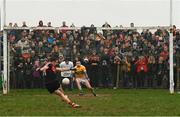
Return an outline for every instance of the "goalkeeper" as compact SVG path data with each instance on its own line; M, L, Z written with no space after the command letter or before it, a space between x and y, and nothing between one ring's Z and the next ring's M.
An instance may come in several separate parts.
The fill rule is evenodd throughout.
M89 90L90 88L91 93L95 96L96 96L96 93L95 93L93 88L91 86L89 82L89 80L86 70L85 66L81 65L81 63L82 62L78 61L77 60L76 65L74 68L75 79L77 86L80 91L79 95L81 96L85 94L83 93L82 89L81 84L85 85Z

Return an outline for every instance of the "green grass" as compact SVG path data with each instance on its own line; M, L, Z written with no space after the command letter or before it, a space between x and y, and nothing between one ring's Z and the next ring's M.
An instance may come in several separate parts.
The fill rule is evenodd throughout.
M111 89L96 89L98 97L93 97L86 89L86 95L81 97L77 95L78 91L77 90L71 91L73 92L68 91L66 92L70 98L82 106L82 108L74 109L60 100L57 96L48 93L46 90L35 89L33 90L11 90L9 95L0 95L0 116L9 116L13 115L20 116L63 116L67 115L70 116L113 116L130 116L128 115L135 116L150 116L154 115L161 116L180 116L180 94L169 94L169 90L146 89L119 89L115 90Z

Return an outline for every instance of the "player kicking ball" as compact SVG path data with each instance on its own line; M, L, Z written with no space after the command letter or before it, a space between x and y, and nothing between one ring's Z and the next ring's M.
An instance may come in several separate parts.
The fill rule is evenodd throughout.
M69 99L67 95L65 95L63 91L60 87L60 84L57 78L57 71L61 71L59 72L63 71L70 70L65 68L60 68L56 67L57 65L56 59L55 58L51 58L50 62L48 63L39 70L43 71L46 75L45 76L45 86L49 92L49 93L53 94L52 93L58 96L64 101L68 104L72 106L74 108L78 108L81 106L73 102Z
M81 84L85 85L91 92L95 97L96 95L96 94L94 90L91 86L89 82L89 80L86 70L85 66L81 65L81 63L82 62L78 61L77 60L76 65L74 68L75 80L78 88L80 92L79 94L80 96L84 95L83 91L82 90Z

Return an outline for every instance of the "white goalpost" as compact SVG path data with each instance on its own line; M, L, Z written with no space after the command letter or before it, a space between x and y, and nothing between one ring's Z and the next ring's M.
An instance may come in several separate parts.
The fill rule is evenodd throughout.
M169 83L170 83L169 89L171 94L175 93L174 92L174 69L173 54L173 32L174 31L170 30L169 45L169 60L170 68L169 72L170 70L169 76L170 74L170 79ZM172 28L173 16L173 2L174 1L170 0L170 28Z
M170 93L173 94L174 92L174 68L173 55L173 33L174 32L170 31L169 44L169 62L170 68L169 72L170 70L169 76L170 74L169 78L170 76L169 84L170 82L169 89Z

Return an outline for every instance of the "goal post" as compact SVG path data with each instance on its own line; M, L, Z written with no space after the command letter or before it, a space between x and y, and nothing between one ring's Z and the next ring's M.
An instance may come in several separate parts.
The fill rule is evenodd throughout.
M7 34L7 30L3 30L3 76L2 74L3 80L2 79L3 83L2 81L3 90L3 94L7 94L9 90L8 88L9 84L8 79L8 71L9 73L8 69L9 65L8 67L8 45Z
M173 55L174 55L173 52L173 32L171 28L169 34L170 34L169 39L169 78L170 76L169 82L170 86L169 84L169 90L172 95L174 92L174 68Z

